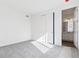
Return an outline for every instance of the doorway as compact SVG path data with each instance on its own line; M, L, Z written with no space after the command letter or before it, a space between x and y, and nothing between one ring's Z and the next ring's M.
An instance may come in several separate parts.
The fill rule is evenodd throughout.
M74 40L75 28L75 21L74 23L75 19L75 11L76 7L68 9L62 11L62 45L64 46L71 47L75 47L74 43L75 39Z

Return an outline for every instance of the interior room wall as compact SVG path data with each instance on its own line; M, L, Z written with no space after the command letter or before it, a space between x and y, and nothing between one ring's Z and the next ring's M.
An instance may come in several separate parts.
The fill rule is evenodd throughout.
M61 21L62 17L61 18L62 14L61 9L57 9L56 11L55 9L55 22L54 20L55 24L54 23L55 29L54 27L55 31L55 45L61 46L62 44L62 19Z
M18 13L16 13L18 12L14 10L5 5L0 5L0 47L3 46L12 44L20 42L29 40L31 38L30 35L31 34L30 29L30 23L29 19L25 17L25 16Z

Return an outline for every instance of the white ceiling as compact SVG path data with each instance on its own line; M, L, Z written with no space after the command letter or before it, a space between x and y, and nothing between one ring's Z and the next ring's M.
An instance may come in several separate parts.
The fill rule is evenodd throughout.
M61 1L57 0L0 0L0 6L1 4L4 5L8 6L8 7L13 9L21 13L28 14L32 14L40 12L51 9L55 8L59 6L63 6L61 5L65 4L64 0L59 0ZM70 0L70 1L71 1L72 0ZM74 1L75 1L76 0L74 0Z

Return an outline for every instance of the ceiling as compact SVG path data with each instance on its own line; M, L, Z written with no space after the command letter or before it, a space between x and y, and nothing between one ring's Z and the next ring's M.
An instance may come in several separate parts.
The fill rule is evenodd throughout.
M2 7L4 5L8 7L13 9L19 12L19 13L22 13L22 14L35 14L35 13L43 12L43 11L50 10L50 9L53 9L59 6L62 6L62 4L64 4L65 3L64 0L60 0L59 2L58 0L0 0L0 7ZM72 1L75 1L75 0L72 0ZM70 0L71 1L71 0Z

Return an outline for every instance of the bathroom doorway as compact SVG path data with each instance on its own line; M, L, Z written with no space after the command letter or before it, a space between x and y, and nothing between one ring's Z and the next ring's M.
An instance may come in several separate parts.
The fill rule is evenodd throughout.
M75 41L74 37L76 36L74 36L75 32L75 13L76 7L68 9L62 11L62 45L64 46L71 47L75 47L74 41Z

